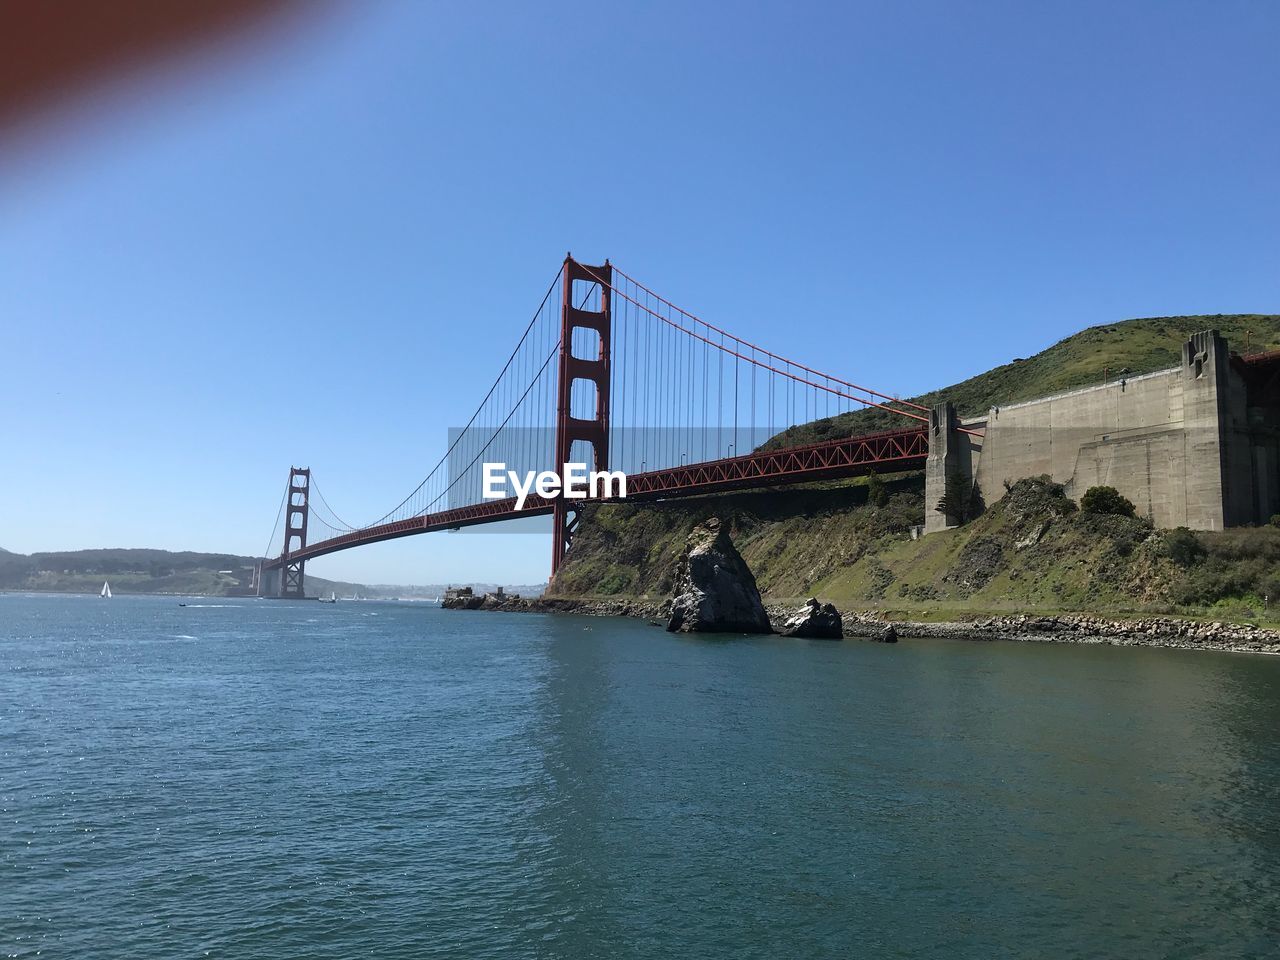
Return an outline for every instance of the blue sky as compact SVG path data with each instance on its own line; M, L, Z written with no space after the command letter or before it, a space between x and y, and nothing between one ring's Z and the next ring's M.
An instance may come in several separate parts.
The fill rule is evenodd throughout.
M264 547L290 463L312 465L329 501L347 518L378 516L412 488L442 452L448 428L466 420L568 249L590 263L608 257L683 305L747 338L878 388L910 395L1035 351L1085 326L1137 316L1280 310L1280 65L1280 5L1259 2L745 4L558 5L432 4L404 1L343 6L278 42L241 45L238 55L150 71L0 144L0 403L0 546L16 551L135 545L257 553ZM308 567L315 574L375 582L540 581L548 572L548 537L492 534L419 537L335 555Z

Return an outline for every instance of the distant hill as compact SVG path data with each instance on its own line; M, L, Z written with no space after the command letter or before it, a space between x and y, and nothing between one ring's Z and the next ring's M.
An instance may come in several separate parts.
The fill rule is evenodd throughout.
M236 555L142 549L106 549L18 554L0 548L0 590L75 593L98 593L104 580L109 580L114 594L169 594L205 596L249 596L255 558ZM329 580L307 574L305 586L308 596L328 595L331 591L342 597L358 596L371 599L430 598L442 595L447 585L368 585ZM504 586L508 592L529 596L541 595L542 585ZM472 584L475 589L492 590L496 584Z
M172 593L225 596L249 593L254 558L232 555L140 549L94 549L77 551L42 552L25 555L0 550L0 589L64 592L98 592L104 580L111 580L113 593Z
M1092 327L1071 336L1030 357L1016 359L961 382L908 399L927 407L946 399L953 402L962 416L981 415L996 404L1009 404L1053 393L1104 382L1104 378L1143 374L1178 365L1183 343L1193 333L1208 329L1218 329L1235 352L1266 350L1280 347L1280 314L1240 314L1236 315L1197 315L1136 319ZM764 450L910 426L909 419L874 408L792 426L764 443ZM964 329L957 329L955 336L964 337Z

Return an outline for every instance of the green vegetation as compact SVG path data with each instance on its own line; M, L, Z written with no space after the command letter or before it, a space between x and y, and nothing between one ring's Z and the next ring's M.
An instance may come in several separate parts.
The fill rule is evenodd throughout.
M1084 611L1105 614L1173 613L1231 619L1275 619L1280 596L1280 527L1241 528L1220 532L1158 531L1145 519L1120 514L1083 511L1046 477L1013 483L1008 494L960 529L912 540L911 530L924 516L923 482L917 475L885 483L890 493L881 507L870 501L867 481L802 490L785 497L767 493L747 493L658 505L607 504L592 508L555 583L555 595L665 598L684 538L697 522L713 514L729 522L736 546L751 567L766 601L792 603L814 594L847 610L877 609L907 618L938 619L973 613Z
M1193 333L1208 329L1218 329L1236 352L1280 348L1280 315L1241 314L1237 315L1201 315L1136 319L1090 328L1063 340L1029 358L1018 359L961 382L910 399L927 407L946 399L953 402L961 416L981 415L995 405L1014 403L1057 392L1104 382L1107 377L1135 376L1178 365L1183 341ZM762 446L771 449L881 430L896 429L910 423L903 417L874 408L792 426Z
M873 609L926 620L976 613L1022 612L1173 613L1273 620L1280 600L1280 517L1264 528L1198 533L1185 528L1157 532L1114 487L1095 487L1086 492L1079 507L1048 477L1018 481L990 508L974 499L970 484L951 476L938 510L967 525L946 533L915 540L912 532L926 514L921 476L817 485L792 493L747 493L638 507L619 503L591 508L554 588L560 596L665 597L688 530L711 514L724 519L767 600L791 603L814 594L848 609ZM1028 357L914 399L925 406L949 398L963 415L981 414L993 406L1176 366L1186 337L1205 329L1218 329L1236 350L1275 349L1280 343L1280 315L1204 315L1133 320L1086 330ZM901 419L884 411L869 410L792 427L764 445L777 447L902 426Z
M867 478L866 482L869 502L876 507L883 507L887 505L890 494L888 488L883 479L873 472Z
M1165 533L1164 545L1166 554L1178 567L1189 568L1207 555L1207 551L1200 539L1195 533L1185 526L1181 526Z
M1084 513L1130 517L1136 517L1136 510L1132 502L1112 486L1095 486L1088 489L1081 499L1080 508Z
M625 596L663 598L669 594L676 565L692 527L713 514L724 521L765 596L802 597L842 566L856 562L869 545L887 536L904 536L923 514L918 478L812 485L781 496L771 492L754 492L641 505L620 503L589 505L571 551L556 578L554 596ZM870 498L873 494L884 501L876 507Z
M1271 611L1280 603L1280 530L1270 526L1256 529L1242 528L1196 535L1203 545L1201 550L1187 553L1174 546L1170 550L1171 558L1184 569L1171 587L1170 596L1175 603L1185 606L1223 608L1233 615L1248 616L1264 607Z

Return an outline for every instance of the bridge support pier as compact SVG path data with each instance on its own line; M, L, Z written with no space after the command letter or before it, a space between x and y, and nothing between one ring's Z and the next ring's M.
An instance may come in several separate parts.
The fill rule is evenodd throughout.
M603 471L608 469L612 314L611 309L612 269L607 260L603 266L585 266L567 256L564 264L556 432L555 464L563 478L566 463L573 462L573 445L578 440L592 446L594 464L591 469ZM577 512L560 497L554 502L552 576L556 574L569 547L578 522ZM573 416L572 399L574 380L594 384L596 398L594 418L586 419ZM594 331L598 336L598 349L594 357L580 357L573 354L573 333L578 329ZM575 306L574 281L599 286L598 311L585 310Z
M953 405L948 401L934 405L929 414L928 455L925 474L925 507L924 530L926 534L947 530L959 525L959 518L941 513L937 509L946 491L947 478L958 473L958 436L956 430L956 413Z
M951 402L943 402L934 406L929 412L928 454L925 470L925 508L924 533L929 534L954 528L971 518L974 509L980 509L977 484L978 465L983 443L960 429L962 425ZM959 480L960 484L952 493L963 499L962 514L944 514L937 509L948 490L948 483Z

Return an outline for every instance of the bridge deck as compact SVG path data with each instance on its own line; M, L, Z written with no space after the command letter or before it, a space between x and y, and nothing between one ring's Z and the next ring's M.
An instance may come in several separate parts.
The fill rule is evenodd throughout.
M922 427L833 440L807 446L752 453L743 456L627 475L628 500L641 502L749 488L755 488L864 475L877 470L893 472L923 469L928 452L927 428ZM306 560L362 545L419 534L552 513L553 501L531 495L517 512L514 497L479 503L361 529L309 545L286 558L289 563ZM283 556L265 562L264 569L278 569L287 562Z

